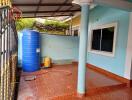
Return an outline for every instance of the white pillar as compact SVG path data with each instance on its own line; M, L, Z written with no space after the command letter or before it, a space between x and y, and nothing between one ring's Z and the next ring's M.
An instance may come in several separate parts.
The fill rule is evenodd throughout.
M82 4L81 7L81 27L80 36L79 51L79 58L78 73L78 77L77 90L78 94L83 94L81 95L85 94L85 86L86 74L85 76L86 68L87 56L87 52L88 36L88 31L89 15L89 8L90 8L88 4Z

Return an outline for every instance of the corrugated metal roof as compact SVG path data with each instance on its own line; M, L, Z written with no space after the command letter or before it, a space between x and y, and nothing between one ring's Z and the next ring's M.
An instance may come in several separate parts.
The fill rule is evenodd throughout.
M76 4L72 4L72 0L13 0L13 6L17 7L18 8L22 11L22 17L49 17L53 16L51 17L56 16L70 16L74 15L75 12L79 12L81 8L80 7L80 6Z

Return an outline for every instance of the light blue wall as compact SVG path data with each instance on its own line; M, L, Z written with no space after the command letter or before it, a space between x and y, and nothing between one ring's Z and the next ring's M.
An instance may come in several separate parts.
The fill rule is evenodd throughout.
M69 36L65 36L53 35L41 34L41 57L47 56L51 57L54 60L69 60L78 58L77 53L78 55L78 43L79 45L78 37Z
M97 66L104 69L121 76L124 76L125 66L126 49L127 45L128 30L129 20L129 13L127 12L115 9L103 7L98 6L90 12L90 25L89 23L90 29L93 25L94 27L100 25L114 22L118 22L118 29L116 45L115 56L113 57L104 56L91 53L87 53L87 63L89 63ZM73 59L78 60L79 41L79 38L77 37L66 36L50 35L42 34L41 37L41 57L48 56L49 56L54 60L62 60Z
M88 55L87 62L91 64L95 65L109 71L121 76L124 76L124 72L125 68L124 69L125 63L126 50L127 44L128 33L129 17L129 13L127 12L115 9L103 7L98 6L98 7L95 8L95 9L91 11L90 16L90 27L97 26L104 24L115 22L119 23L118 24L118 28L117 35L116 45L115 56L113 57L111 57L99 55L92 53L88 53Z
M18 32L18 67L22 67L22 33L20 32Z

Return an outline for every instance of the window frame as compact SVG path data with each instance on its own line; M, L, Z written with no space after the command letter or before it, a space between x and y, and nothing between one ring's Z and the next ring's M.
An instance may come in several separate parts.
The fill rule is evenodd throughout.
M114 22L112 23L101 25L96 26L98 27L91 28L91 31L89 37L90 37L89 41L90 39L89 44L89 48L88 48L90 53L92 53L105 56L114 57L115 55L116 42L117 34L117 24L118 26L117 22ZM101 29L102 32L102 29L106 28L110 28L108 27L114 27L114 32L113 45L112 52L103 51L99 50L93 50L92 47L93 31L99 29Z

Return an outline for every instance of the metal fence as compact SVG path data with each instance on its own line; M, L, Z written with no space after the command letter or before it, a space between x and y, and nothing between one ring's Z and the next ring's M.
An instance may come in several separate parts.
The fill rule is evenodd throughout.
M5 7L0 7L0 100L13 100L14 96L14 92L16 80L16 73L17 57L17 33L15 27L15 21L10 18L9 13L9 7L7 6L3 6Z

